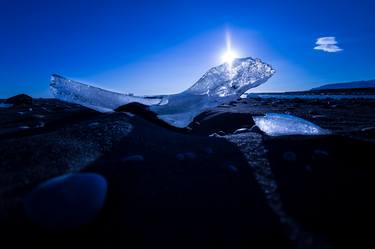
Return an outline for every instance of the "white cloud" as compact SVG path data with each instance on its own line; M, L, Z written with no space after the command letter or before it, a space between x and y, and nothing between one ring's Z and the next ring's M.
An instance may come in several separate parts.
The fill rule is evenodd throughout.
M320 50L327 52L338 52L343 50L336 44L338 44L335 37L321 37L317 39L316 44L317 46L313 49Z

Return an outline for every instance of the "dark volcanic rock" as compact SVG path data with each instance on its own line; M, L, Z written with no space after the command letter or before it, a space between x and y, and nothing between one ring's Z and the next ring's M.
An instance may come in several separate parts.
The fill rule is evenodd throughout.
M221 131L225 133L232 133L237 130L241 128L251 128L254 124L252 117L248 113L244 113L230 112L213 110L211 111L207 111L203 113L196 117L190 126L192 129L192 134L203 135L207 135L220 132Z
M36 188L26 197L24 206L27 217L35 224L45 229L59 230L76 228L94 220L104 205L107 189L107 182L102 176L92 173L76 173L61 176L51 179L43 183Z
M175 127L160 119L157 116L154 112L150 111L148 107L145 105L138 103L134 102L119 107L114 111L119 112L127 112L141 117L144 119L167 129L183 133L186 133L190 131L190 129L182 128Z
M355 248L366 247L374 244L371 233L367 228L371 226L375 208L371 197L375 196L375 188L374 183L375 171L373 167L373 151L375 151L375 144L338 136L328 136L324 137L290 137L268 138L265 145L268 150L270 164L277 180L282 201L288 213L307 228L315 233L325 235L335 248Z
M0 144L0 153L2 157L0 164L0 191L2 203L0 228L2 233L14 246L24 246L46 248L59 241L59 248L69 248L73 245L80 247L131 248L273 248L277 247L290 248L290 242L285 235L277 217L269 206L246 160L236 146L223 139L189 135L167 129L142 117L128 115L123 112L105 115L96 114L83 120L72 120L65 125L55 126L38 133L4 138ZM20 200L42 181L72 171L80 171L91 172L102 175L109 182L106 203L99 216L89 224L76 229L59 232L43 230L28 221L20 208ZM74 105L61 112L68 112Z
M103 116L74 124L70 124L57 130L29 136L18 137L0 140L0 197L2 201L0 208L0 221L6 216L9 210L19 203L20 198L27 190L27 189L43 180L59 175L80 170L84 168L99 158L102 154L111 150L113 146L130 133L133 127L129 122L129 116L119 113L114 115Z
M141 119L133 119L134 131L111 151L92 164L87 170L104 175L109 183L108 199L103 219L95 225L94 233L99 233L105 227L112 224L110 241L132 248L136 247L145 248L157 247L170 248L190 248L195 246L202 248L272 248L276 246L289 247L278 222L263 196L245 160L236 147L222 139L187 135L173 132L148 123ZM142 153L144 161L120 161L124 153L135 154ZM236 168L236 174L227 168L231 165L231 169Z
M52 99L34 99L33 102L32 108L25 106L17 106L13 108L6 108L0 109L0 139L6 139L30 136L50 132L90 118L100 116L98 112L82 107L78 105L70 104L60 101Z
M258 133L264 135L266 134L257 126L255 125L251 127L250 132Z
M9 98L4 102L7 104L14 104L12 105L16 107L21 106L31 106L33 98L25 94L20 94Z
M80 106L50 99L34 99L31 107L22 105L0 109L0 230L3 248L27 247L48 248L55 246L62 248L81 247L124 248L321 248L364 247L365 243L372 243L369 226L374 208L372 202L374 173L371 165L375 139L373 129L375 122L374 101L307 100L251 99L242 100L207 111L196 118L189 129L177 129L160 120L143 105L129 104L118 109L121 113L101 114ZM41 228L28 219L22 207L22 200L44 181L70 172L89 172L103 176L108 184L106 203L97 216L91 218L88 224L58 232ZM296 136L268 137L253 125L252 116L270 112L285 113L304 118L332 131L333 135L322 137ZM45 208L51 207L61 201L56 193L57 203L49 203L48 198L42 198ZM48 210L41 213L47 215L53 213ZM336 105L347 108L331 108ZM327 118L316 118L320 114Z

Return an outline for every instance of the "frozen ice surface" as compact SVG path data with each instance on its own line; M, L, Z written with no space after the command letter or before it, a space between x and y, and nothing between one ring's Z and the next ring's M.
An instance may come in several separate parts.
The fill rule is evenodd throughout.
M151 106L150 109L158 114L159 118L176 127L185 127L199 114L206 110L237 99L248 90L258 86L266 82L275 72L272 67L258 59L254 59L250 58L235 59L231 64L227 63L212 68L207 72L191 87L182 93L166 96L168 99L168 104L161 106Z
M269 113L264 116L257 116L253 117L255 124L264 132L268 135L272 136L291 135L322 135L329 134L329 131L322 128L306 120L291 115L283 114Z
M270 65L263 63L260 59L246 58L236 59L231 63L226 63L212 68L207 72L194 84L187 90L177 94L159 96L141 97L131 95L112 92L67 79L53 74L50 87L53 95L57 98L66 101L79 104L94 109L101 111L111 111L122 105L132 102L138 102L150 106L150 110L156 113L158 117L171 125L182 128L188 126L195 116L210 108L238 99L244 93L248 90L266 82L275 72Z
M101 112L108 112L112 111L118 107L128 103L134 102L138 102L147 105L162 104L163 100L159 97L139 97L128 94L123 94L109 91L68 79L58 75L52 75L50 87L50 90L55 98L65 101L82 105L89 108L94 109Z

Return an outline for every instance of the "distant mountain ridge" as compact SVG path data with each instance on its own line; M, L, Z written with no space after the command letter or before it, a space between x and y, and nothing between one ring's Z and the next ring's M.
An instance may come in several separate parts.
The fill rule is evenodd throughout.
M323 90L342 89L354 89L371 88L375 88L375 80L369 80L365 81L356 81L344 83L336 83L323 85L319 87L313 88L311 89L312 91L317 90Z

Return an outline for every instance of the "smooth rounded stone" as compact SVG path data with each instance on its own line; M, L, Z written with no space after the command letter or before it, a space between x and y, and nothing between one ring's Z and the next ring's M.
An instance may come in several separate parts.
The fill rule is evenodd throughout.
M89 223L95 219L104 205L107 191L107 181L103 176L93 173L75 173L61 176L48 180L35 188L24 200L24 208L26 216L35 224L45 229L51 229L58 230L75 228Z

